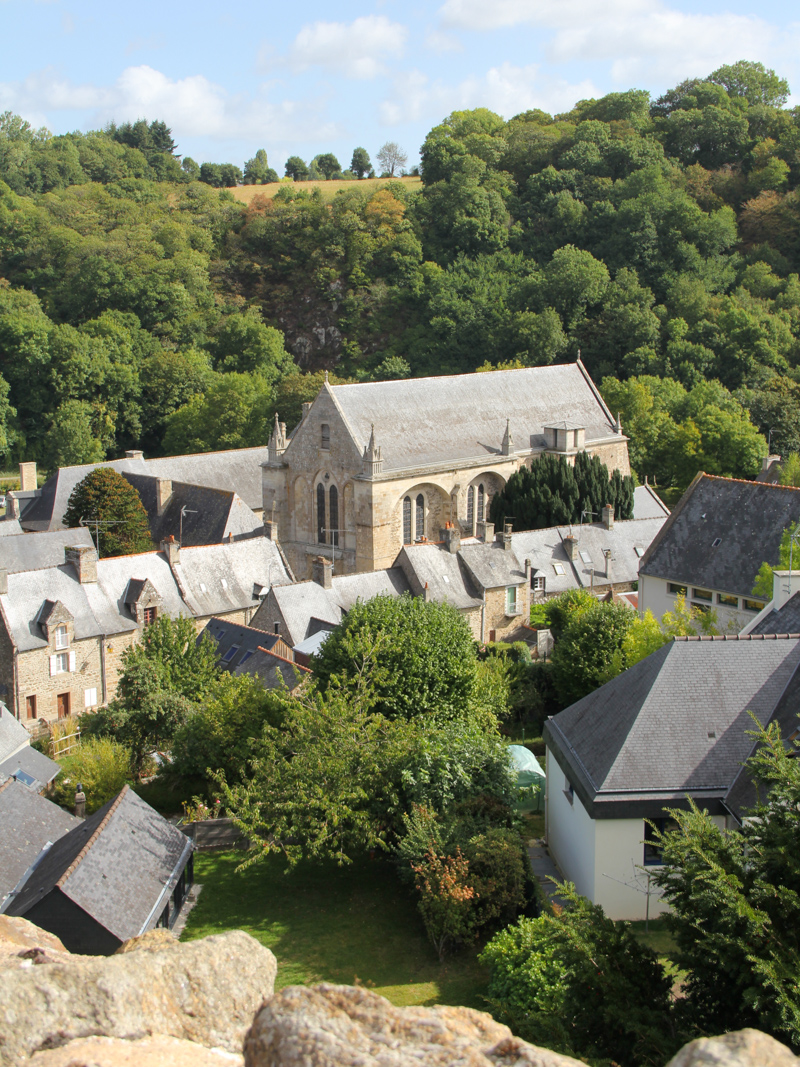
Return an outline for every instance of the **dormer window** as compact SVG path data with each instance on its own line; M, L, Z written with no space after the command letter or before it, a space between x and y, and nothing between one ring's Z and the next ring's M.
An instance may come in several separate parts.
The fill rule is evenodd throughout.
M157 617L157 607L147 607L143 609L143 625L146 627L155 622Z
M69 637L66 625L58 625L55 630L55 645L56 649L67 649L69 646Z
M330 450L330 426L326 423L321 423L321 448L324 450Z

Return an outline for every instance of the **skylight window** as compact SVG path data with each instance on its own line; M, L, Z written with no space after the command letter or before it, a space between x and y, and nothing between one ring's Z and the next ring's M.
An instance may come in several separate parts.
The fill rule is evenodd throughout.
M233 659L233 658L239 650L239 646L234 645L228 650L223 658L223 662L228 662Z
M637 557L640 558L644 555L644 550L641 545L634 546L634 551Z
M559 563L553 563L553 568L556 575L565 575L565 570L563 564Z
M579 553L581 560L587 565L592 563L592 559L589 552L585 550L581 550Z
M18 769L13 773L11 777L16 779L16 780L29 787L33 787L37 784L35 778L20 768L16 768Z
M721 543L721 538L717 537L712 543L712 547L714 548L718 547Z

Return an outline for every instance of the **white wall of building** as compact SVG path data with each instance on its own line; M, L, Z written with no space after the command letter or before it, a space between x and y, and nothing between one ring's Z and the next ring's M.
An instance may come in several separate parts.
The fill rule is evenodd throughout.
M546 806L547 838L550 854L566 880L573 882L580 893L593 900L595 875L595 836L593 820L589 816L576 793L569 799L566 793L567 783L564 773L548 748L546 760Z
M712 602L698 600L693 595L694 586L688 585L686 599L687 605L694 603L711 608L717 613L718 627L721 631L737 633L754 620L761 610L761 603L756 611L744 608L745 597L737 596L738 607L734 608L719 601L720 596L731 595L722 590L709 590L712 595ZM665 612L673 610L677 594L669 591L669 581L639 573L639 611L642 618L648 609L659 621Z

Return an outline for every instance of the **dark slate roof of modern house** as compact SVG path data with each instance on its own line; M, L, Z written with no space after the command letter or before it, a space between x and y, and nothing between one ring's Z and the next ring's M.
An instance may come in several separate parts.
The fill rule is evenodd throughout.
M237 667L241 666L260 648L271 649L280 639L279 635L272 634L251 627L217 618L211 618L198 638L198 643L205 634L216 642L220 660L220 666L233 673Z
M646 484L634 488L633 518L637 520L651 518L667 517L670 513L669 509L650 485Z
M233 673L237 675L246 674L258 677L266 689L284 689L293 690L306 678L310 675L309 669L275 654L264 648L259 648L246 662L235 669Z
M13 493L20 503L21 521L25 528L33 530L50 530L63 528L62 522L72 490L93 470L100 466L108 466L124 474L138 474L170 479L191 485L208 487L236 493L246 506L255 511L260 510L262 505L261 478L261 464L268 460L268 450L266 446L253 448L149 459L133 456L101 464L89 464L59 468L38 491Z
M57 841L42 858L7 909L7 914L23 916L56 888L122 942L156 926L168 894L176 883L192 849L192 841L126 786L118 796Z
M718 477L700 473L686 491L641 561L640 573L653 577L749 597L762 562L778 567L780 542L784 529L800 518L800 489L755 482Z
M0 538L0 569L5 569L9 574L55 566L63 563L65 558L65 547L79 545L93 547L94 543L89 529L82 527L77 528L29 533L20 532L19 536L9 536Z
M666 807L685 807L687 792L714 814L721 813L724 799L752 746L750 712L762 723L768 722L800 662L800 638L730 637L726 638L678 639L667 644L586 697L545 722L544 738L592 817L655 817Z
M138 491L148 515L151 534L155 545L171 535L180 541L182 548L219 543L230 538L237 540L263 533L263 522L233 491L182 482L171 481L171 492L162 513L158 514L158 478L150 474L145 475L126 472L124 476ZM180 513L185 509L182 522Z
M774 610L753 625L747 629L750 634L800 634L800 592L796 592L779 610Z
M16 778L32 791L39 793L57 777L61 770L60 765L28 744L0 763L0 783L10 778Z
M382 451L384 471L499 456L508 421L515 452L542 451L545 447L544 426L565 423L584 428L587 443L615 437L615 420L580 362L571 364L484 373L327 386L361 451L367 446L374 425L375 441Z
M54 843L75 827L81 825L81 821L55 804L13 779L9 779L0 786L0 900L0 912L4 911L4 902L39 856L46 845Z

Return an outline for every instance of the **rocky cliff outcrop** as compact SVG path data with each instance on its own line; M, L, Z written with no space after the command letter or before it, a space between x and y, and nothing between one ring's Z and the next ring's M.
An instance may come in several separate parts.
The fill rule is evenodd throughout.
M348 1067L581 1067L578 1061L525 1043L485 1013L459 1007L397 1008L370 990L345 986L290 987L274 994L276 963L272 953L240 930L180 945L167 931L155 931L127 943L113 958L70 955L60 941L22 919L0 918L0 1066L8 1067ZM746 1030L690 1043L667 1067L800 1067L800 1061L784 1046L756 1030Z

